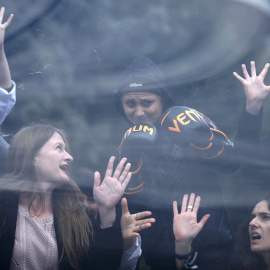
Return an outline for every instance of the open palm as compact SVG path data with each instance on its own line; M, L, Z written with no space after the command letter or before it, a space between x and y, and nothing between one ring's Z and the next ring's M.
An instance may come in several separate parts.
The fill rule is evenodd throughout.
M132 174L128 172L131 166L129 162L124 168L124 165L127 159L125 157L121 160L116 168L113 174L113 166L115 157L111 157L108 164L104 179L101 184L100 173L95 171L94 185L93 192L95 202L97 202L100 207L105 207L109 209L113 208L118 203L122 196L128 184Z
M184 195L182 203L181 212L179 215L177 207L177 203L175 200L173 203L174 220L173 221L173 229L176 243L177 241L186 242L192 242L192 240L196 237L203 227L208 219L210 215L208 214L203 217L199 223L197 221L197 213L199 208L200 202L200 196L196 197L196 201L195 198L195 194L193 192L190 196L189 204L188 205L190 206L187 206L188 196L187 194Z

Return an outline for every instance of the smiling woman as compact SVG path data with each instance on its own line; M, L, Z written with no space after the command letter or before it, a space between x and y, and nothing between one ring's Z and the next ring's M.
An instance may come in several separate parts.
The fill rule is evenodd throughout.
M100 175L97 171L95 176L93 192L100 211L98 220L94 219L92 214L83 207L81 195L78 186L69 178L69 166L73 159L69 152L68 138L65 132L48 124L35 124L21 129L13 138L10 145L8 156L8 166L7 173L0 182L0 269L85 269L87 260L87 269L116 269L120 263L122 242L120 230L113 225L115 218L115 206L122 196L131 176L129 172L130 164L125 165L127 159L123 158L113 173L114 156L110 158L105 176L101 184ZM111 260L106 260L108 255Z

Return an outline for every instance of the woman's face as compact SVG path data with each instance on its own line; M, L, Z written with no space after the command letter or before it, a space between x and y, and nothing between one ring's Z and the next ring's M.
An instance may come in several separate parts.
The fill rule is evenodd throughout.
M266 200L259 202L254 208L251 214L249 226L250 243L251 251L259 254L264 255L270 254L270 212L268 208L268 204Z
M59 133L55 132L51 138L44 144L37 154L35 158L35 162L36 174L38 179L46 189L53 189L58 186L62 185L69 181L68 169L70 164L73 160L72 156L66 151L66 146L63 139Z
M127 117L134 125L139 123L146 122L154 124L159 117L161 116L162 112L162 101L160 96L153 93L147 92L130 92L123 95L122 102L124 111Z

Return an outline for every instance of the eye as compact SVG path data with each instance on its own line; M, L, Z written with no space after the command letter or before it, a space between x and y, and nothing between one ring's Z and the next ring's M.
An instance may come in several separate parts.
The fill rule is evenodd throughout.
M136 105L135 101L131 100L127 100L129 101L125 101L126 106L130 108L134 108Z
M150 107L153 103L155 101L149 100L146 100L142 101L142 106L146 107Z
M60 150L61 152L62 150L62 146L58 145L57 147L56 145L56 149Z
M250 221L252 221L255 217L255 215L250 215L249 220Z
M270 216L266 214L262 214L262 220L269 220L270 218Z

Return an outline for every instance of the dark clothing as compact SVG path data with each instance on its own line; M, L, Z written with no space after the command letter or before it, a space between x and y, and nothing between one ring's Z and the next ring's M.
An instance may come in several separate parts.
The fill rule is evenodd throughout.
M122 250L115 248L122 246L122 241L121 232L117 226L115 226L105 229L101 229L93 218L90 216L92 222L94 226L94 233L93 244L91 245L91 249L88 256L83 257L80 261L81 269L117 269L120 264L122 254ZM15 238L17 216L19 199L19 195L6 191L2 191L0 197L0 270L8 270L9 268L13 250ZM63 249L61 238L58 230L56 217L54 215L54 225L58 249L59 259L62 253L62 247ZM59 265L60 270L74 269L69 262L65 254Z
M237 134L235 138L235 146L238 157L242 164L262 169L270 169L270 135L266 138L261 141L260 136L262 125L263 109L261 108L260 112L256 115L252 115L245 110L247 109L244 108L239 122Z
M142 166L139 172L133 174L125 195L128 201L130 212L134 213L147 210L152 211L152 216L157 220L149 229L141 231L143 256L152 269L176 269L173 253L174 244L173 223L173 215L172 204L174 200L178 201L180 206L184 194L193 192L201 196L202 200L198 216L198 221L205 214L211 215L203 229L193 242L193 250L197 252L197 257L194 263L203 269L209 269L214 268L218 265L227 265L233 245L233 239L223 199L219 181L218 172L232 173L239 167L231 158L233 150L231 142L224 142L224 151L213 159L205 159L200 157L197 150L191 147L181 147L176 145L165 135L160 127L160 119L156 122L157 132L157 142L153 145L146 145L140 156L142 162ZM125 93L132 92L150 92L160 96L162 101L162 112L173 106L173 98L168 90L161 70L149 59L145 57L138 57L127 67L122 76L115 94L115 106L122 116L127 120L122 103L122 98ZM208 126L212 123L209 119Z
M233 245L233 239L221 191L217 169L211 162L202 160L192 147L182 148L171 142L169 138L163 136L158 131L158 140L152 153L148 152L142 153L142 163L141 176L133 175L131 181L137 181L136 177L142 178L143 182L143 187L140 192L133 194L124 194L128 201L131 213L148 210L152 212L156 222L148 229L141 232L142 240L142 249L146 262L151 265L152 269L174 269L174 258L172 252L174 245L174 238L172 225L173 219L172 203L175 199L180 205L184 194L193 192L202 198L201 205L198 214L198 221L204 214L210 214L210 217L202 231L193 242L193 250L198 252L195 264L199 266L207 264L208 266L215 263L222 264L227 264ZM227 169L229 172L229 164Z

